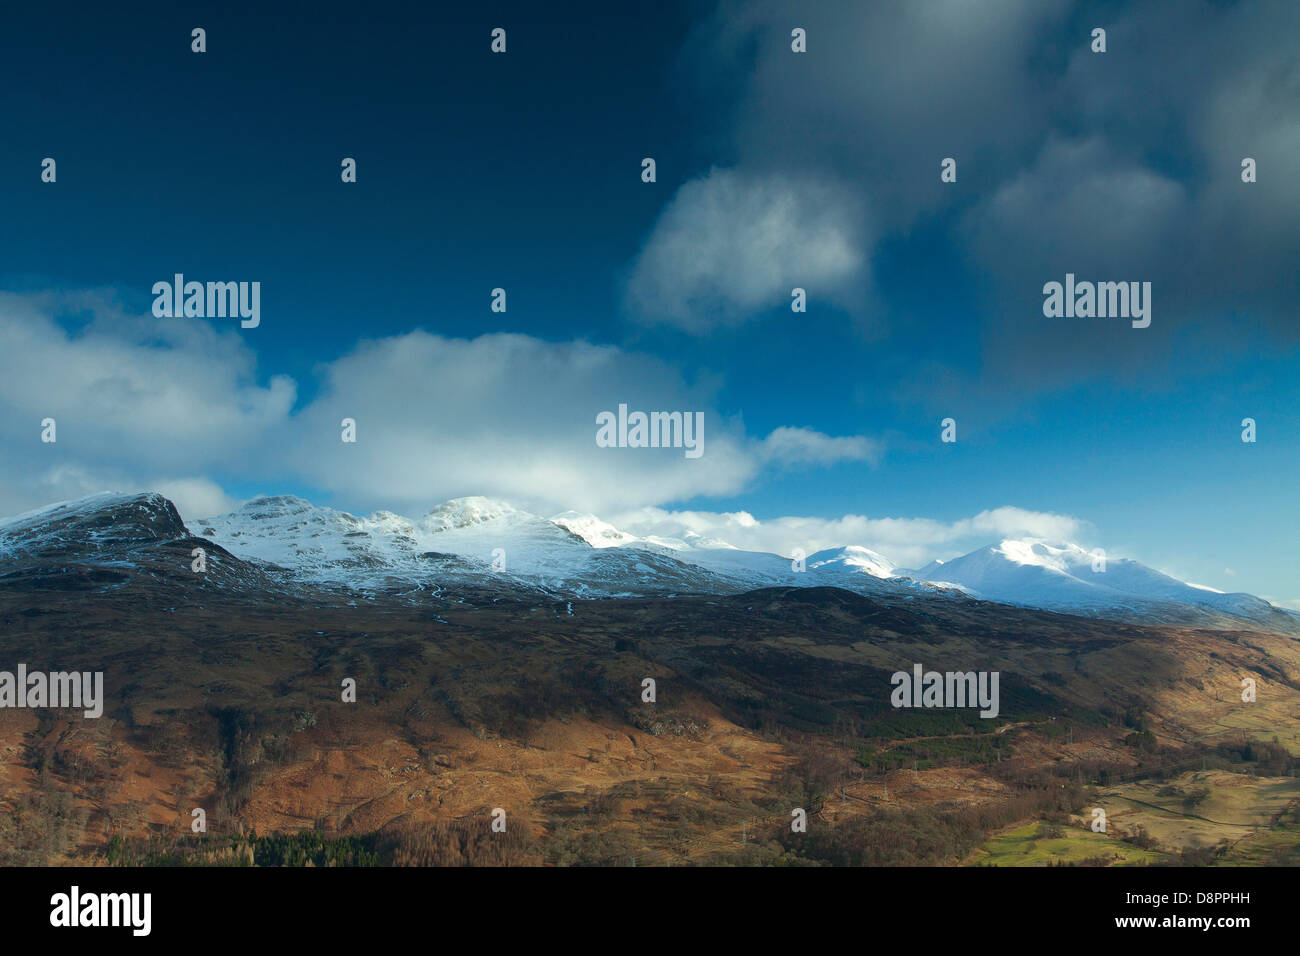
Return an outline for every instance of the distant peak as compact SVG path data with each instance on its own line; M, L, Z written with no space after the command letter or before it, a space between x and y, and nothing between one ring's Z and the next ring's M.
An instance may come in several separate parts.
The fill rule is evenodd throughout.
M554 516L550 519L553 523L586 541L590 545L597 548L613 547L640 540L637 536L621 531L593 514L568 511Z
M468 527L511 515L526 515L506 502L481 496L467 496L446 501L430 510L424 517L422 524L431 530L443 530Z
M897 569L893 562L871 549L856 544L818 551L807 559L809 566L818 568L839 566L881 578L893 577Z
M263 507L308 508L314 507L308 500L289 494L281 494L279 495L260 495L254 496L241 507L247 509L254 506Z
M252 518L269 518L308 513L316 510L312 503L302 498L292 495L258 495L244 503L233 513Z
M990 553L1000 555L1017 564L1061 568L1086 560L1091 560L1090 553L1079 545L1067 542L1052 542L1041 539L1027 538L1025 539L1006 539L996 546L989 546Z

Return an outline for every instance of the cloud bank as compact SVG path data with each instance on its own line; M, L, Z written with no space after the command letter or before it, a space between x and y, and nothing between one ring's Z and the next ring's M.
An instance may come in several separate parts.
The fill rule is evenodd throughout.
M633 316L700 334L760 319L794 284L808 287L810 298L850 308L871 285L870 262L884 245L908 241L914 230L934 229L946 244L935 264L975 276L989 320L983 344L986 371L992 380L1030 378L1043 388L1066 386L1099 369L1140 369L1178 344L1171 331L1188 327L1206 341L1237 348L1236 323L1262 320L1280 337L1296 341L1293 305L1300 290L1295 252L1300 243L1300 61L1280 38L1300 32L1300 6L1288 0L1235 4L1162 0L1113 9L1022 0L902 2L726 0L694 30L680 61L692 102L729 155L726 170L713 169L682 185L650 228L627 287ZM1046 325L1040 312L1042 284L1067 272L1154 282L1157 313L1144 343L1129 335L1121 351L1110 326ZM889 315L873 303L871 325L912 322L912 314ZM790 51L790 30L797 25L807 30L807 53ZM940 160L957 159L957 182L940 183ZM1091 29L1107 29L1107 53L1091 52ZM1257 160L1258 182L1241 182L1244 157ZM1054 355L1050 370L1031 358Z
M1005 506L949 522L909 517L873 518L862 515L847 515L837 518L785 516L760 521L747 511L721 512L640 508L603 516L618 529L635 535L687 540L696 537L724 542L741 549L791 555L797 547L809 555L819 550L850 544L871 548L903 567L919 568L935 558L948 559L1003 538L1033 537L1056 541L1074 541L1090 529L1086 522L1071 516Z
M416 332L362 343L319 369L323 385L313 401L295 410L296 382L283 375L259 383L255 356L237 331L218 332L200 320L129 315L106 295L69 296L0 296L0 431L10 452L0 466L0 511L13 513L98 491L147 488L171 495L189 518L226 510L234 500L222 487L221 475L281 491L287 484L322 490L353 509L391 508L416 512L448 498L471 494L496 496L545 513L573 508L596 511L732 494L745 490L770 469L818 468L845 462L878 464L884 448L867 436L830 436L806 427L781 427L766 436L749 435L740 420L719 409L713 389L687 381L677 369L648 355L582 341L550 342L519 334L487 334L469 340ZM703 456L688 459L679 448L606 448L596 445L597 415L623 404L634 410L704 414ZM41 441L42 420L55 419L55 443ZM344 418L355 422L356 442L342 441Z

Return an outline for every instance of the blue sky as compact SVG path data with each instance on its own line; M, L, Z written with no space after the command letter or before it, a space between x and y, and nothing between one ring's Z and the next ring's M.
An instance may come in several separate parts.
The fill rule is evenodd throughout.
M347 510L420 512L450 496L488 493L541 511L588 510L641 531L695 530L770 550L858 543L915 566L1007 536L1069 537L1215 587L1299 602L1297 476L1300 472L1300 94L1294 3L931 4L773 3L664 3L631 16L601 4L479 4L459 13L423 5L297 5L273 14L159 4L141 12L6 10L0 36L6 236L0 270L5 465L0 466L0 508L8 513L107 487L159 487L193 516L262 492L291 492ZM669 449L596 449L594 415L618 406L706 412L706 455L696 463ZM151 317L152 285L179 272L194 280L262 282L262 324ZM1042 286L1069 271L1083 279L1153 282L1152 323L1043 317ZM357 445L338 442L341 416L358 419ZM44 416L58 420L58 443L38 442ZM789 311L793 286L808 289L807 314ZM941 444L939 421L957 419L958 443ZM340 182L342 157L358 160L358 182ZM506 28L507 53L491 54L489 32ZM957 158L957 182L940 182L940 160ZM1241 418L1257 419L1258 442L1241 442ZM40 161L57 159L57 183L40 182ZM1244 156L1258 160L1258 182L1240 181ZM207 29L207 53L190 52L194 26ZM807 30L807 53L790 50L791 28ZM489 310L494 287L507 289L508 312ZM1090 51L1092 28L1107 29L1107 52ZM645 156L657 160L657 182L640 180Z

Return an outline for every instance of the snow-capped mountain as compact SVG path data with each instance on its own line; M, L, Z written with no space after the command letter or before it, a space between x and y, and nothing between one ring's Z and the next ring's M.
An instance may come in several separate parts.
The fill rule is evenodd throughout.
M660 550L730 577L749 581L753 587L777 585L814 586L832 585L866 593L917 586L958 591L981 600L1091 616L1196 626L1229 627L1259 625L1286 633L1300 633L1300 617L1247 593L1226 593L1181 581L1125 557L1097 563L1092 552L1072 543L1055 544L1034 540L1005 540L946 562L937 560L914 572L899 568L886 557L866 547L851 545L816 552L805 559L805 572L794 572L790 558L762 552L744 551L714 540L641 538L618 529L596 517L569 512L553 519L597 547Z
M519 597L594 598L683 594L730 594L772 586L833 586L880 598L963 597L1096 617L1207 627L1258 627L1300 635L1300 617L1243 592L1228 594L1183 582L1129 559L1110 557L1103 564L1078 545L1011 539L914 571L902 570L877 552L856 544L823 550L801 559L741 549L697 535L681 538L638 537L594 516L569 512L547 519L492 499L472 497L449 500L415 520L385 510L361 517L286 495L254 498L232 513L184 525L172 504L159 494L103 495L58 504L0 521L0 577L29 574L32 564L60 574L62 566L135 567L166 575L187 560L192 545L212 544L216 578L264 588L270 582L296 582L346 591L442 595L445 591Z
M865 579L886 579L894 576L894 565L881 555L864 547L852 546L824 550L803 558L803 570L796 571L794 558L769 553L743 550L723 541L692 533L680 538L654 536L640 537L620 530L594 515L567 512L550 519L597 548L631 548L664 554L736 579L753 587L781 585L808 586L838 586L858 590L874 590L875 581Z
M568 511L552 517L551 521L588 542L592 547L599 548L616 547L641 541L637 536L621 531L594 515Z
M472 584L479 587L508 582L559 595L590 597L647 594L716 592L736 590L734 583L720 580L704 568L649 551L593 548L587 541L556 523L489 498L469 497L445 502L415 521L383 510L364 518L312 504L294 496L256 497L234 512L194 523L199 534L243 557L279 565L303 581L362 589L435 588L450 584Z
M638 536L619 529L595 515L568 511L552 517L551 521L571 531L588 542L592 547L601 548L632 546L665 552L721 550L737 550L729 543L688 531L683 537Z
M60 503L0 521L0 588L114 589L134 577L181 582L196 593L240 590L262 596L284 596L278 579L257 566L244 562L217 546L192 536L171 501L156 493L127 494L105 493ZM204 548L206 567L204 574L192 573L193 547Z
M59 503L0 520L0 558L17 556L21 554L48 551L63 546L88 543L106 545L148 539L164 539L187 535L186 527L171 502L157 494L132 494L103 493Z
M1290 630L1300 618L1246 593L1226 593L1180 581L1131 559L1110 557L1100 560L1094 553L1074 544L1053 544L1036 540L1005 540L946 562L935 562L909 574L918 579L958 588L977 598L1002 603L1101 616L1118 614L1173 623L1212 625L1227 617Z
M570 512L547 519L482 496L452 499L414 520L384 510L362 518L293 496L256 497L232 513L196 522L194 531L245 559L264 562L285 568L301 581L366 589L429 588L451 583L510 581L557 595L590 597L693 593L729 593L776 585L835 585L870 591L891 564L866 548L844 548L821 552L806 559L806 572L796 572L791 559L768 553L743 551L718 541L697 536L687 539L642 538L620 531L597 517Z
M845 572L865 574L879 578L888 578L896 576L896 566L881 554L864 547L851 545L817 552L807 559L808 568L825 569L837 569Z

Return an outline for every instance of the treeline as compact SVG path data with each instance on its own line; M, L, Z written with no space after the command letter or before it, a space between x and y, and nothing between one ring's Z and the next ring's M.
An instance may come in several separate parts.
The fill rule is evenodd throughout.
M130 841L114 835L106 849L106 862L113 866L257 866L261 867L504 866L541 862L528 856L533 845L526 824L513 820L505 833L492 833L489 819L401 824L363 835L336 836L317 830L271 835L191 835Z
M1285 746L1275 739L1271 742L1243 738L1237 741L1221 743L1216 747L1216 752L1231 763L1252 763L1260 775L1269 776L1284 776L1300 769L1300 758L1291 755Z
M833 827L810 827L807 833L794 833L786 826L771 834L790 855L833 866L922 866L954 863L964 858L984 843L990 833L1030 817L1079 812L1084 804L1084 788L1068 786L1022 792L997 803L977 806L886 810L868 817L855 817Z
M375 849L384 865L395 866L447 867L533 865L540 861L528 857L532 842L527 824L517 819L511 820L505 832L491 832L491 820L480 818L474 820L403 824L388 828L376 835Z

